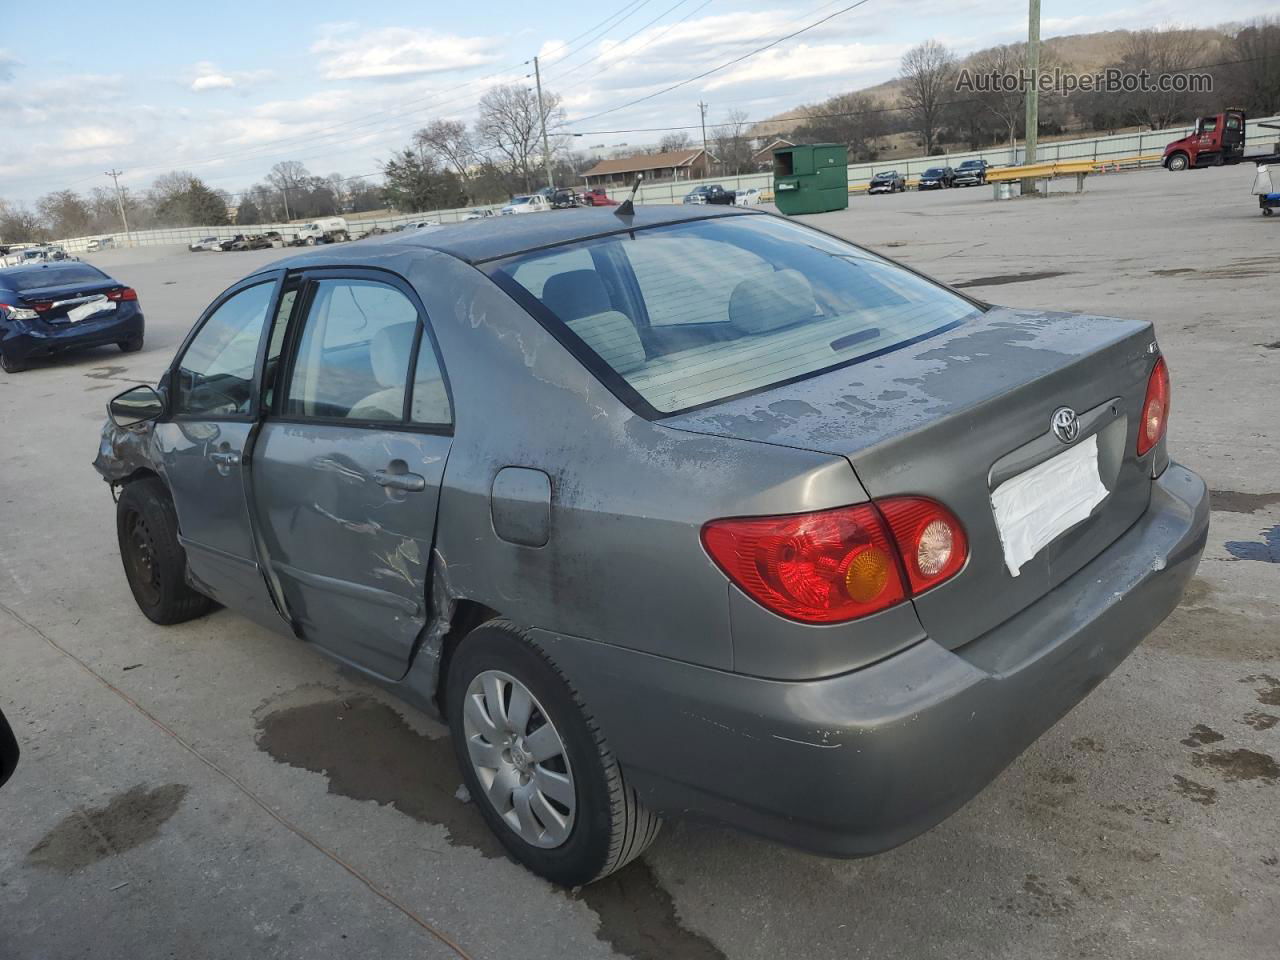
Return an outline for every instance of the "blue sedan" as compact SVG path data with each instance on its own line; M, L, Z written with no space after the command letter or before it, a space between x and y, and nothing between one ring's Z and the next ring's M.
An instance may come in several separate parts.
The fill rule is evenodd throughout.
M141 350L144 340L144 319L136 291L85 262L50 262L0 269L0 367L10 375L26 369L32 359L58 354L66 351L114 343L125 353Z

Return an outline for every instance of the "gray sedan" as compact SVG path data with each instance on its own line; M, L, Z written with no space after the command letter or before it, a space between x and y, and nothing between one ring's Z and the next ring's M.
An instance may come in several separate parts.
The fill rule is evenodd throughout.
M991 307L818 230L749 209L695 207L567 211L550 218L497 218L381 237L278 262L232 286L204 311L157 388L137 387L113 399L95 466L118 493L117 522L124 571L141 611L158 624L191 619L218 603L315 646L447 721L471 798L513 857L559 884L583 884L618 869L654 839L662 815L700 815L831 856L868 855L911 839L958 809L1120 663L1177 604L1205 545L1209 510L1204 482L1168 457L1169 372L1147 322Z

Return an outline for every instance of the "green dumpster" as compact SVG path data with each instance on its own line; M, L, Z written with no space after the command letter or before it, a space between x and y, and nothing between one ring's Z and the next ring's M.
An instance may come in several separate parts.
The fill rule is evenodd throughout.
M781 213L789 215L826 212L848 208L847 149L841 144L825 144L795 145L774 150L774 202Z

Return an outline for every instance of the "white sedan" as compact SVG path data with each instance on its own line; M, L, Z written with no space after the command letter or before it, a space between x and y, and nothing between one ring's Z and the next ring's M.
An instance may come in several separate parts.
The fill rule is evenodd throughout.
M758 188L749 188L744 190L738 190L735 197L735 205L740 206L745 206L758 205L761 201L761 195L762 191Z
M547 197L541 194L514 197L511 202L501 208L500 213L504 215L524 214L548 211L551 207Z

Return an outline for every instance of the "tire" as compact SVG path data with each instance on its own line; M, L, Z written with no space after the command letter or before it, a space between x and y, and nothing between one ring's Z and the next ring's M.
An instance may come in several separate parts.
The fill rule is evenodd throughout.
M12 359L7 355L0 353L0 367L6 374L14 374L25 371L28 366L27 362L23 360Z
M118 346L121 351L125 353L132 353L140 351L143 347L144 341L142 335L128 340L119 342Z
M1184 170L1188 168L1189 162L1187 155L1183 153L1175 153L1170 157L1166 166L1168 170L1175 172Z
M1263 216L1273 216L1274 212L1273 208L1267 207L1263 207L1262 212Z
M121 558L130 587L139 608L148 619L160 625L178 624L201 616L213 608L213 602L190 587L186 581L186 555L178 539L177 517L168 491L158 478L150 477L127 483L117 503L117 532Z
M310 236L304 239L304 246L314 246L316 243L316 239Z
M580 886L611 874L641 854L657 835L662 820L645 808L624 774L591 713L561 671L510 622L496 619L477 628L458 646L449 665L445 695L446 713L459 766L473 803L512 857L543 878L567 887ZM508 709L519 701L521 691L529 698L521 719L509 719ZM524 818L518 811L520 793L529 807ZM557 789L543 794L539 783L558 785ZM495 787L496 800L490 799L490 785Z

